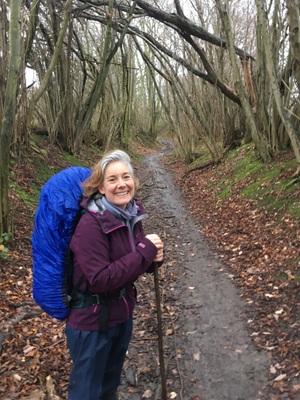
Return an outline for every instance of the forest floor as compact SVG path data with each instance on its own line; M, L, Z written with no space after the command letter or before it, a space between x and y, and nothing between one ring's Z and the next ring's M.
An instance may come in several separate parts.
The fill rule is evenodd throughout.
M287 215L276 221L273 215L258 207L256 201L242 199L238 190L228 199L220 202L211 183L219 179L220 173L230 175L230 165L226 163L188 173L183 163L174 160L169 142L165 141L161 149L154 151L139 150L144 157L137 169L141 184L138 194L149 213L149 219L144 222L147 233L157 233L164 239L166 260L160 271L160 293L162 316L164 358L168 398L186 400L267 400L300 399L300 287L299 221ZM33 224L33 209L17 196L10 198L15 205L15 246L10 248L6 259L0 258L1 291L0 296L0 399L58 400L66 398L68 377L71 367L70 358L65 346L64 323L50 318L33 304L31 296L31 235ZM155 287L153 275L146 275L138 280L138 304L135 311L134 332L124 367L123 384L120 388L120 400L161 399L160 375ZM25 162L14 167L15 178L26 193L30 193L35 182L35 165ZM53 169L66 167L59 157L57 150L49 146L47 155L40 154ZM97 153L90 157L97 161Z

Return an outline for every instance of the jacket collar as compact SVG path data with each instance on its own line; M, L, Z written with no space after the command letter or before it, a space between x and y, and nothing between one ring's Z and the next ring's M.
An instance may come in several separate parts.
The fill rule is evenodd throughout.
M103 232L107 233L125 226L125 223L119 219L106 209L101 199L101 195L97 194L88 198L84 198L80 205L87 211L95 215L101 225ZM148 215L141 202L137 201L138 208L138 212L137 216L133 218L132 223L132 228L139 221L144 219L148 217Z

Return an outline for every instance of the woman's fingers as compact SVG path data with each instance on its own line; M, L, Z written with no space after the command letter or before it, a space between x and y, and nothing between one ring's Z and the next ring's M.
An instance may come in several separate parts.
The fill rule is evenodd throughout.
M146 238L150 240L158 249L163 249L163 243L158 235L154 234L148 234L150 235L146 235Z

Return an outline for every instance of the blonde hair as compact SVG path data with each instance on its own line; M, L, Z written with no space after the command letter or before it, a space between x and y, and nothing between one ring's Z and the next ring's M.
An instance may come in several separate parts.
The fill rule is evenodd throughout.
M135 184L135 191L138 187L138 179L135 177L133 165L132 167L130 156L125 152L121 150L115 150L107 153L103 155L99 162L92 168L92 172L91 176L82 183L82 186L84 190L83 193L84 196L88 197L98 192L98 188L100 184L103 184L106 169L109 164L113 162L122 162L129 167L129 172L134 180Z

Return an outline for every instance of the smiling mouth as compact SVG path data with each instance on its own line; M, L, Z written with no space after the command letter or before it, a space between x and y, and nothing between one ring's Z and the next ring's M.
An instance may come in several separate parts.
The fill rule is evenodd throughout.
M129 192L127 190L126 192L116 193L116 196L120 196L120 197L128 195Z

